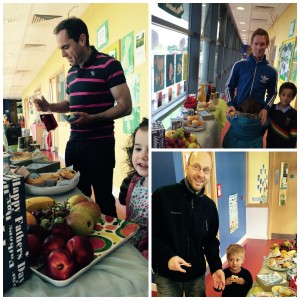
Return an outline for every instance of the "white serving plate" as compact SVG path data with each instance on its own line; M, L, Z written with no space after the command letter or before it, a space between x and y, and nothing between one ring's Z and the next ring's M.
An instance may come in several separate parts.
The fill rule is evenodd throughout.
M202 131L206 129L206 122L204 126L195 127L183 126L184 129L188 131L197 132L198 132Z
M80 176L80 172L78 171L74 177L70 180L65 180L61 181L62 185L58 185L51 187L38 187L25 183L25 193L29 195L44 196L58 195L59 194L65 193L74 189L77 185L79 181ZM47 173L42 173L45 174Z
M44 280L50 283L55 286L60 287L64 287L72 282L88 270L106 256L112 252L133 236L139 228L137 224L116 218L108 217L102 214L100 222L96 226L90 237L97 236L101 236L107 240L111 242L108 249L97 253L95 252L94 260L88 265L74 274L74 275L69 278L65 280L55 280L49 277L41 272L42 266L33 267L33 266L30 267L33 272ZM121 236L118 232L120 229L126 227L128 225L130 226L134 225L132 231L126 236ZM109 218L109 221L106 219ZM114 229L111 228L114 227Z

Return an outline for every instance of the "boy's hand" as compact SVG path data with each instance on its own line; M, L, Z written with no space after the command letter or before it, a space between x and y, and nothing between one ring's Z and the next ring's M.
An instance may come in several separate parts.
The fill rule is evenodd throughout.
M245 281L243 278L239 277L235 279L234 282L238 284L242 285L246 282Z
M225 281L225 285L231 285L234 281L235 280L231 277L227 277Z

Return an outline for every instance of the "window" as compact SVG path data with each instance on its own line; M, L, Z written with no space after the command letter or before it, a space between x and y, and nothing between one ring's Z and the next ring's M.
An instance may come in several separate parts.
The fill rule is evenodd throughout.
M50 79L50 99L49 99L51 103L56 103L61 102L65 100L65 76L63 70L56 75ZM65 120L62 114L57 114L56 117L57 117L59 121L65 122Z
M186 83L188 75L188 69L189 27L188 17L189 15L189 4L178 4L174 3L168 4L155 4L152 8L152 26L151 69L151 81L152 103L152 115L156 114L186 94ZM177 17L171 14L177 14Z

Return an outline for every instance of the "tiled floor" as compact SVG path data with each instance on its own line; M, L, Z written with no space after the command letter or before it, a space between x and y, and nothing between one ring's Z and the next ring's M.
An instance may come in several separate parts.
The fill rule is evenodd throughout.
M243 267L249 270L252 275L254 281L257 273L258 274L262 266L264 256L267 256L269 254L270 248L273 243L279 243L283 241L277 240L265 240L251 239L247 239L245 244L243 245L246 251L246 258ZM207 297L221 297L221 293L215 292L213 289L212 278L209 273L206 277L206 289ZM223 268L227 268L227 263L223 263ZM157 294L153 291L152 295L154 298Z

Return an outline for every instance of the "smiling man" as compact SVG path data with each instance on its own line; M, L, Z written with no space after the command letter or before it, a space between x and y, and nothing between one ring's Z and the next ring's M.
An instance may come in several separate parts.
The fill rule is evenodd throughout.
M238 109L242 102L249 98L254 98L260 103L261 111L260 113L262 125L266 124L268 113L277 95L277 82L278 78L277 71L268 61L266 58L265 51L269 44L269 38L268 33L259 27L252 35L251 40L251 44L252 52L247 59L236 62L232 69L225 87L226 101L228 105L228 109L227 114L230 115L230 112L234 112Z
M115 199L112 194L113 171L115 164L115 151L114 120L130 114L132 109L131 97L122 66L120 62L104 53L98 52L89 42L89 33L86 25L81 19L73 17L61 21L54 30L58 47L61 51L62 57L66 58L71 67L68 72L66 80L66 100L56 103L48 103L44 97L35 100L35 105L38 110L49 111L60 113L72 112L78 118L71 123L71 131L69 140L66 146L65 158L66 166L71 166L80 173L80 180L78 186L82 193L90 197L93 189L96 201L99 205L103 214L116 217Z
M218 212L215 203L208 197L204 194L205 186L209 183L212 170L212 161L209 153L203 152L191 152L187 163L185 167L186 173L186 177L179 183L161 187L154 192L152 198L152 265L156 280L158 296L167 297L205 297L205 278L206 264L205 257L208 262L213 279L214 289L223 290L225 286L225 279L219 254L219 241L217 237L219 226Z

